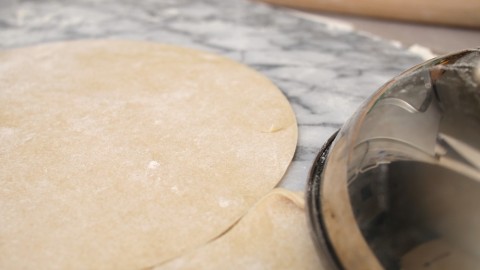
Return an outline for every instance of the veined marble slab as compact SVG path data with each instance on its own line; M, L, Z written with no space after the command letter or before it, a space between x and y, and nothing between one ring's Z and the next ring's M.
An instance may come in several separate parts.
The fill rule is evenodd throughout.
M20 1L10 0L2 2L0 9L0 48L4 49L54 41L93 38L123 38L154 41L207 50L233 59L250 66L267 76L280 88L290 101L296 114L299 127L299 140L294 160L279 186L294 190L304 190L310 168L317 153L327 138L339 128L365 99L389 79L415 64L422 62L421 58L390 42L359 33L348 27L333 27L328 21L320 20L284 9L274 8L261 3L244 0L161 0L82 0L57 1L29 0Z

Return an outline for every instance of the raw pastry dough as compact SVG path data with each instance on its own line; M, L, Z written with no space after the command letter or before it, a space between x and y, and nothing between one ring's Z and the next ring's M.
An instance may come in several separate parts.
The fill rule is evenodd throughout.
M283 189L275 189L264 198L253 208L229 231L224 235L210 243L186 255L158 266L153 270L196 269L270 269L274 270L291 269L314 270L323 269L309 233L306 221L306 215L304 209L304 202L302 196Z
M207 242L222 233L234 223L260 198L273 188L283 175L294 153L297 135L295 118L287 100L271 82L254 71L234 62L209 53L144 42L103 40L56 43L1 52L0 58L0 269L137 269L158 264Z

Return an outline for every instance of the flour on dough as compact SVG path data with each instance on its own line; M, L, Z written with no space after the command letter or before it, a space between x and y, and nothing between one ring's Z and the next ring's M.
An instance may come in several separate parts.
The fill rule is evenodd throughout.
M287 100L270 81L253 70L227 59L205 52L146 42L110 40L90 40L49 44L0 52L0 217L0 269L141 269L176 257L215 238L230 227L260 198L273 188L282 177L294 153L297 137L295 117Z

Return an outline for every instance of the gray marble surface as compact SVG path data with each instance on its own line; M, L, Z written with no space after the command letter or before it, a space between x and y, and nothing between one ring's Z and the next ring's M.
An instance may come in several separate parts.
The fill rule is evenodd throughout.
M407 68L423 61L419 57L386 41L360 34L351 29L347 29L309 19L294 12L244 0L202 0L198 1L184 0L116 0L53 1L39 0L5 0L0 3L0 49L4 49L54 41L93 38L119 38L147 40L196 48L216 53L233 59L250 66L270 78L288 98L296 114L299 128L299 142L294 159L280 185L293 190L304 190L310 167L317 153L327 138L339 128L365 99L384 83Z

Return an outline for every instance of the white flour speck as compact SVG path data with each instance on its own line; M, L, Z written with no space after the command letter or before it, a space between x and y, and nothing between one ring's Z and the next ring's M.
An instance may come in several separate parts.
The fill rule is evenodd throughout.
M4 138L12 136L15 134L15 130L14 128L6 127L0 127L0 137L6 137Z
M154 160L153 160L149 162L148 167L148 168L154 170L152 169L157 169L160 165L160 163Z
M219 197L218 199L218 203L220 207L225 208L229 206L230 206L231 203L230 200L227 199L223 197Z
M173 193L178 194L179 194L179 190L177 186L175 185L170 188L170 189Z

